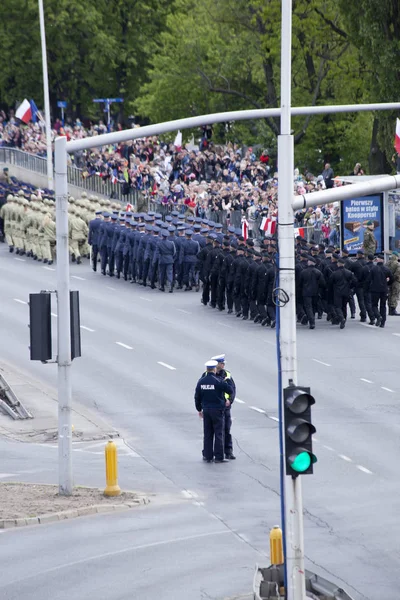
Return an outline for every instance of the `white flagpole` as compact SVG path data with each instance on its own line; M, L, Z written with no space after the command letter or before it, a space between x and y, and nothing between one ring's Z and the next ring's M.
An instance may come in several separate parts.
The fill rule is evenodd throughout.
M40 31L41 37L42 59L43 80L44 98L45 113L46 133L47 157L47 169L48 189L54 189L53 170L52 144L50 111L49 90L48 79L47 58L46 45L43 0L38 0L39 8Z

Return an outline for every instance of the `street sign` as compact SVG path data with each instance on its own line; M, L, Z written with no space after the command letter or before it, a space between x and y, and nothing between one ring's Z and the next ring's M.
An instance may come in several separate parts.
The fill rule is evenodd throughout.
M63 109L67 108L67 101L57 101L57 107L59 108L63 108Z

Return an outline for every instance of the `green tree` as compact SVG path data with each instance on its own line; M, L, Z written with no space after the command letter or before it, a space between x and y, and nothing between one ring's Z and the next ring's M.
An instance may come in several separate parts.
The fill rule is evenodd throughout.
M167 29L161 34L157 52L153 55L148 81L142 88L136 105L140 113L155 121L165 120L203 113L250 108L278 107L280 90L280 0L176 0L174 12L167 17ZM333 0L298 0L294 2L292 67L293 77L292 104L297 105L333 104L353 102L363 95L362 63L341 27L341 16ZM300 117L293 119L296 147L296 159L314 168L319 166L314 149L322 149L322 157L346 162L346 170L355 159L341 156L339 134L355 119L345 115L318 117ZM258 141L268 143L279 133L279 119L268 119L266 123L269 132L259 124L248 125L248 131L259 134Z
M345 21L349 39L359 50L367 66L364 74L368 101L373 102L384 102L397 101L400 96L400 79L398 67L400 56L400 4L395 0L361 0L356 3L339 0L339 7L342 12ZM391 158L393 154L393 143L395 132L395 114L381 111L374 115L373 127L369 158L371 173L377 173L388 172L392 169Z

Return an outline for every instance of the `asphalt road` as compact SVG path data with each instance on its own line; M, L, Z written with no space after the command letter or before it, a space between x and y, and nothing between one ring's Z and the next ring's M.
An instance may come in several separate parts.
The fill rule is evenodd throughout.
M121 484L158 494L167 501L124 514L20 530L0 535L0 560L7 563L0 582L1 598L66 598L68 593L84 598L95 597L96 586L103 586L111 600L126 598L152 598L162 590L162 598L225 598L249 594L255 562L268 563L268 530L279 521L279 500L276 359L275 332L201 305L199 294L181 292L166 294L93 273L87 264L71 267L71 288L80 290L83 357L73 362L73 395L80 402L96 410L120 432L132 454L121 458ZM316 402L312 415L317 429L315 448L318 460L313 477L303 477L306 567L342 585L356 600L381 598L398 600L400 556L397 512L398 478L399 397L398 352L400 342L400 319L390 317L384 330L349 321L344 331L318 320L315 332L302 327L298 332L298 361L299 383L311 386ZM55 270L11 255L0 246L0 356L56 386L56 366L30 363L28 351L28 293L55 288ZM208 466L201 461L201 423L194 408L193 389L207 359L219 352L227 353L227 365L236 381L240 401L233 407L236 462ZM0 470L26 480L57 481L55 449L45 448L1 443L3 461ZM76 483L102 486L104 477L96 448L81 453L76 448ZM43 469L41 475L29 466L38 455ZM15 558L23 556L27 568L20 570ZM31 551L41 543L40 558Z

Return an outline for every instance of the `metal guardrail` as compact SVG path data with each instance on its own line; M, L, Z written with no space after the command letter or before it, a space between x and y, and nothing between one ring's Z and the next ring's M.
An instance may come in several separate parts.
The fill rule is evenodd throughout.
M122 194L122 185L118 183L114 184L109 180L104 181L101 177L94 175L87 177L83 176L84 170L73 166L68 166L68 183L81 189L90 192L107 196L112 199L117 200L125 204L130 204L136 207L142 203L141 194L138 190L133 190L127 195ZM47 165L46 158L35 155L13 148L2 147L0 150L0 163L20 167L43 175L47 175Z
M33 418L32 414L29 412L18 398L10 386L7 382L2 374L0 374L0 409L1 409L15 420L20 419L28 419Z

